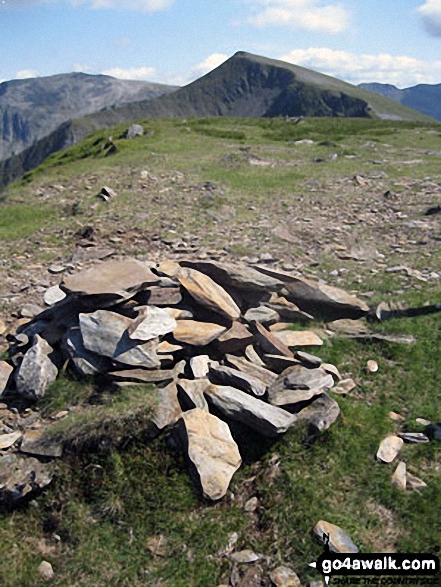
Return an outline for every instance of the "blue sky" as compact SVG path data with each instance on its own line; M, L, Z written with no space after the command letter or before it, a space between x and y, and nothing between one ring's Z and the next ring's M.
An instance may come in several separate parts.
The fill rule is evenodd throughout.
M441 83L441 0L228 0L212 2L197 0L0 0L0 80L40 76L76 71L107 74L128 79L140 79L181 85L189 82L215 67L238 50L242 50L292 62L356 83L374 81L392 83L402 88L420 83Z

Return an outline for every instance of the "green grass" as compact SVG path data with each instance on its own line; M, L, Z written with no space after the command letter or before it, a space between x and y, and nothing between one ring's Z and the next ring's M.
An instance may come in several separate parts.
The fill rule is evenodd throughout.
M13 240L22 239L27 237L41 228L55 216L55 210L46 206L38 206L35 204L19 204L10 205L6 202L0 202L0 240L8 241Z

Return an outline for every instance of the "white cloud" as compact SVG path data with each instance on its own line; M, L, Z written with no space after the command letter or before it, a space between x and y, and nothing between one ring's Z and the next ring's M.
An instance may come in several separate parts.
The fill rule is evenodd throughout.
M115 67L101 72L103 75L107 75L121 79L128 80L141 80L150 81L152 77L157 73L154 67L141 67L137 68L133 67L127 69Z
M383 53L377 54L356 54L344 51L339 51L323 47L321 48L314 48L294 50L280 57L282 60L316 70L320 72L342 79L354 84L365 82L389 83L401 87L407 87L423 83L433 84L441 82L441 60L431 61L425 61L402 55L392 55Z
M277 25L303 29L315 32L338 34L348 29L350 25L350 14L348 10L342 3L328 2L321 0L248 0L252 6L254 14L248 18L248 22L260 28Z
M94 9L114 9L135 11L147 13L164 10L168 8L173 4L174 0L69 0L75 5L87 4Z
M79 62L75 62L73 65L73 72L92 73L94 68L86 64Z
M436 37L441 37L441 0L428 0L417 9L421 13L423 22L426 29L430 34Z
M38 71L31 69L25 69L17 72L16 73L13 79L25 79L38 77Z

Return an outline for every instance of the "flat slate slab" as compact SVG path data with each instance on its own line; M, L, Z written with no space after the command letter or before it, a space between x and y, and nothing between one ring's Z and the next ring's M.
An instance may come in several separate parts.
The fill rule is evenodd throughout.
M156 350L158 343L157 338L140 345L138 340L132 340L129 336L128 330L133 323L131 319L116 313L105 310L98 310L91 314L79 314L80 327L84 345L86 349L94 353L108 357L123 364L154 369L160 366L160 361L157 355Z
M238 421L252 428L263 435L273 437L285 432L297 421L297 416L291 414L284 410L267 403L233 387L212 385L204 392L209 401L227 418Z
M107 296L113 299L127 299L140 290L150 285L154 285L159 282L159 278L150 269L147 264L135 259L128 258L123 260L110 260L94 266L89 269L80 272L69 276L61 283L60 288L66 293L78 296Z
M227 328L218 324L201 322L190 320L179 320L176 328L173 332L174 338L179 342L188 344L192 346L204 346L209 344L218 338Z

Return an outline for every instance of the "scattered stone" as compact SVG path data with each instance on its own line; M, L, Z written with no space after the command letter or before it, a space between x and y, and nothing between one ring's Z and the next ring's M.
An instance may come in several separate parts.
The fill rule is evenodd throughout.
M270 578L273 584L277 587L301 587L301 583L296 573L291 569L285 566L280 566L270 572Z
M284 344L273 334L267 330L264 326L257 322L253 322L252 324L255 331L256 338L258 343L260 347L265 353L285 356L290 358L294 358L293 354L288 347Z
M402 490L406 490L406 465L404 462L400 462L392 476L392 483L397 489Z
M84 346L82 335L79 327L69 329L65 336L64 346L65 350L71 358L71 360L78 372L85 377L92 376L98 373L104 373L113 367L109 358L100 355L87 350Z
M54 275L64 273L62 272L66 271L67 267L61 265L53 264L55 265L51 265L48 269L48 272Z
M126 369L119 371L114 371L108 372L108 376L118 381L128 381L144 383L155 383L167 381L169 382L174 380L179 372L183 373L183 367L186 365L184 360L183 365L178 363L179 369L174 368L170 370L162 369L151 370L147 369Z
M196 379L200 378L204 378L208 375L210 368L211 358L207 355L196 355L190 359L190 365L193 375Z
M10 377L10 376L13 371L13 367L6 362L4 361L0 361L0 397L6 388Z
M55 574L52 567L51 563L47 562L48 561L44 561L42 562L41 562L38 568L38 572L41 577L45 580L50 580L54 578Z
M110 260L78 273L67 277L60 286L65 293L75 296L99 296L101 304L105 305L107 300L102 298L107 298L110 303L115 303L132 297L139 291L150 285L155 285L160 279L153 274L146 264L137 260L128 258L121 261Z
M26 304L20 311L20 313L21 317L26 318L32 319L33 318L42 312L43 310L40 306L33 304Z
M327 363L322 363L321 366L326 372L332 375L333 375L336 380L341 381L342 377L338 369L335 365ZM355 384L354 382L354 386L355 388Z
M406 489L409 490L416 490L423 489L427 487L427 485L424 481L417 477L408 473L407 472L406 479Z
M7 328L6 324L5 323L1 318L0 320L0 336L2 335L6 332Z
M32 347L28 350L24 356L20 366L16 372L15 380L18 394L25 398L31 400L36 400L44 395L49 385L56 379L58 372L57 368L52 361L49 356L53 351L52 347L42 338L38 335L35 335Z
M373 373L377 372L379 368L377 362L373 360L369 360L367 363L367 368L368 372Z
M8 449L13 446L16 442L22 438L22 434L19 430L14 432L0 435L0 450L4 450Z
M177 327L177 323L175 319L169 316L169 315L165 310L152 306L143 306L139 311L138 316L128 328L128 334L131 339L134 340L148 341L171 332Z
M426 427L431 425L431 422L429 420L422 418L416 418L416 422L421 425L426 426Z
M256 497L252 497L246 502L244 506L244 510L249 513L251 513L255 512L258 506L259 502L258 498Z
M309 425L309 437L312 438L328 429L337 419L340 413L340 409L338 403L334 400L326 393L323 393L314 397L313 401L296 413L298 419L306 421Z
M405 417L395 412L392 411L388 413L389 418L393 420L394 421L400 422L405 420Z
M229 558L234 562L240 564L250 564L256 562L261 559L261 556L257 554L250 550L244 550L234 553L232 553Z
M157 430L157 432L175 424L182 415L182 410L178 398L178 390L175 381L163 388L157 388L156 393L157 397L157 401L152 413L152 421Z
M385 438L381 443L376 455L378 462L389 463L393 462L396 457L400 451L404 443L402 439L394 435L392 435Z
M131 124L125 132L123 136L123 138L130 139L132 139L138 136L143 136L144 132L143 128L141 125L137 124Z
M269 386L277 379L277 375L270 371L264 367L252 363L241 357L233 355L228 354L224 357L228 363L240 371L254 378L256 378L263 382L265 386Z
M176 276L180 283L197 302L202 305L207 307L213 311L232 320L238 319L241 314L240 310L229 294L220 286L208 276L194 269L186 268L181 268Z
M406 432L408 433L398 433L398 436L406 443L416 444L427 443L431 440L429 438L426 434L422 433L412 433Z
M162 535L157 536L152 536L147 539L146 544L147 549L149 550L154 557L165 557L167 554L167 539Z
M302 331L284 330L273 334L280 340L288 347L305 346L322 346L323 342L314 332Z
M262 366L262 368L265 364L260 357L256 351L253 345L250 345L246 347L245 351L245 355L248 360L255 365Z
M47 306L51 306L61 301L66 298L66 293L62 291L58 285L55 285L46 290L44 297L44 301Z
M273 437L285 432L297 421L297 417L279 408L266 403L261 400L251 396L244 392L231 387L211 385L205 393L210 403L214 405L225 417L241 422L263 435Z
M152 286L141 293L145 298L144 302L148 305L157 306L173 306L179 304L182 300L182 296L180 288L175 286L174 287ZM137 298L139 298L141 294L137 294ZM171 316L175 318L179 316Z
M313 395L322 393L332 388L334 384L333 377L320 368L310 369L303 365L299 364L288 368L276 379L269 388L268 392L270 401L274 394L288 390L304 390L311 391Z
M156 339L140 344L129 337L129 330L135 322L119 314L105 310L98 310L91 314L84 314L80 313L79 318L84 347L88 350L127 365L153 369L161 366L156 351L158 344Z
M280 374L288 368L300 363L294 357L288 357L280 355L270 354L265 354L264 356L265 364L274 372Z
M328 543L331 552L338 553L359 553L358 549L349 536L339 527L325 521L319 521L313 530L316 537L324 544Z
M222 498L226 493L233 474L240 467L242 460L237 446L232 437L227 424L216 417L198 408L184 413L178 422L177 434L188 452L188 457L192 467L192 472L201 485L204 496L214 501Z
M227 330L226 327L211 323L199 322L192 320L178 320L177 327L173 332L174 338L179 342L191 345L192 346L206 346L218 338L221 334Z
M99 198L103 200L103 201L107 201L112 198L115 198L117 195L115 191L111 188L104 186L101 190L97 196Z
M355 382L352 378L350 378L339 381L338 385L332 388L332 392L337 394L346 395L356 387L356 383Z

